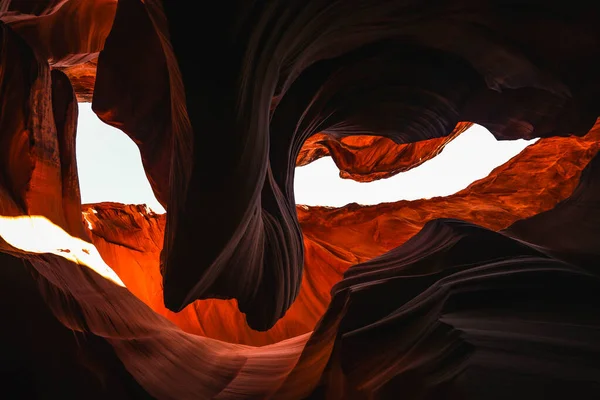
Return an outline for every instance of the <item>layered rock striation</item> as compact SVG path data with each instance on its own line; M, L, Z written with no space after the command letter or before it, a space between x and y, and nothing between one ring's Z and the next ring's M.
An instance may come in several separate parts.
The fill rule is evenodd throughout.
M47 221L73 238L92 243L125 286L103 276L65 247L52 252L24 250L4 231L0 245L2 300L2 387L10 397L203 399L276 398L535 398L561 397L596 398L600 392L598 294L600 163L598 148L600 34L598 5L460 0L449 2L357 1L291 1L214 3L210 12L192 13L188 4L156 0L1 0L0 17L0 221ZM337 209L296 205L293 190L294 167L331 154L344 177L364 182L389 177L431 159L472 123L484 125L499 140L543 138L466 190L447 197L364 206L352 204ZM100 119L122 130L138 144L151 186L168 214L155 215L142 206L113 204L81 205L75 157L77 101L89 101Z

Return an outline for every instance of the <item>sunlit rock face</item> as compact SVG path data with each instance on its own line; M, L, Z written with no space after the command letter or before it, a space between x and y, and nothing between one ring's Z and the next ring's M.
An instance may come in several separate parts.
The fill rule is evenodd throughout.
M581 48L582 41L596 39L580 26L593 23L593 19L570 26L570 18L549 22L542 13L523 6L521 10L491 5L449 20L442 15L456 15L456 4L433 10L419 7L406 11L404 4L374 2L367 7L311 5L299 4L284 15L276 4L239 9L232 19L230 6L211 12L211 21L218 21L224 34L216 38L212 30L187 11L170 4L139 3L119 2L113 27L99 60L93 107L105 121L123 129L141 144L142 154L159 199L168 209L162 272L166 306L176 312L196 299L215 297L235 298L252 327L263 330L272 326L294 302L301 280L302 244L292 205L293 168L301 145L311 135L324 130L338 135L377 134L405 143L447 136L462 119L486 125L498 138L524 138L586 133L596 120L594 82L582 82L581 75L589 66L579 65L581 57L566 58L545 45L560 32L561 47L572 39L571 53L580 47L582 57L591 58L590 50ZM196 26L194 35L202 36L206 26L206 42L198 42L206 51L226 54L220 63L197 63L197 51L187 46L189 26ZM199 226L214 227L201 250L193 239ZM148 31L143 47L133 38L144 30ZM517 34L529 26L536 26L536 33ZM471 20L485 21L480 29L472 28ZM276 107L270 113L273 95L280 96ZM169 186L165 185L165 169L170 169ZM182 267L193 259L198 268ZM129 104L137 104L137 113L131 113ZM228 149L215 157L214 149ZM218 165L218 176L211 171Z
M79 101L91 101L96 73L96 62L99 51L103 48L106 37L110 31L116 10L117 0L95 0L91 1L71 0L2 0L2 6L0 19L9 25L16 32L44 59L53 67L64 71L70 79L75 89Z
M297 1L214 3L210 13L196 14L185 3L154 0L1 1L0 6L0 207L2 234L2 387L11 398L158 398L163 399L344 398L597 398L600 391L598 316L600 285L596 268L600 255L600 175L598 111L600 46L597 5L504 2ZM501 140L543 138L478 182L453 196L364 207L354 203L338 209L295 205L293 189L293 169L329 153L345 177L363 182L389 177L432 158L471 123L482 124ZM151 186L168 214L157 216L143 206L111 204L81 205L75 158L77 99L90 101L98 117L126 133L138 144ZM35 247L19 229L20 221L41 221L54 232L51 241ZM103 259L102 275L75 253L93 244Z
M447 136L439 138L404 144L397 144L392 140L385 137L371 136L344 136L339 139L333 135L325 133L318 133L310 137L304 142L297 159L296 166L304 166L326 155L330 155L340 170L340 177L352 179L361 182L366 182L387 178L415 167L434 157L442 151L447 143L473 125L469 123L462 122L457 124L453 131Z
M543 139L525 150L506 164L496 169L488 176L455 195L416 201L403 201L366 207L353 204L340 208L296 206L299 220L303 232L306 262L299 296L285 316L272 328L264 332L255 331L248 326L234 301L220 300L204 300L194 302L178 313L169 312L163 305L159 261L166 216L150 212L146 207L106 203L84 206L83 211L91 239L104 258L124 280L130 290L147 304L188 332L230 342L254 345L266 345L311 331L329 304L331 287L342 278L343 273L354 264L367 261L401 245L418 232L427 221L438 218L459 218L496 231L505 228L513 222L553 208L558 202L569 197L577 184L582 170L600 148L600 129L594 128L585 137L555 138ZM544 162L550 157L557 162L550 164Z

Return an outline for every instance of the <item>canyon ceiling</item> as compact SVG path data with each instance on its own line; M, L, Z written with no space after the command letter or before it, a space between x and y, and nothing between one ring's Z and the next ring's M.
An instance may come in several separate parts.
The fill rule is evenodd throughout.
M0 227L43 220L94 246L118 279L97 272L72 248L36 252L18 246L0 229L2 321L0 358L2 398L169 399L413 399L600 398L600 389L600 107L600 2L465 0L444 1L322 0L225 1L208 4L161 0L0 0ZM293 193L294 167L331 155L344 178L365 182L391 177L429 160L474 123L483 125L499 140L542 138L487 176L452 196L365 206L353 203L341 208L296 206ZM93 111L106 123L123 131L138 145L152 189L168 213L156 215L142 205L81 204L75 154L78 102L91 102Z

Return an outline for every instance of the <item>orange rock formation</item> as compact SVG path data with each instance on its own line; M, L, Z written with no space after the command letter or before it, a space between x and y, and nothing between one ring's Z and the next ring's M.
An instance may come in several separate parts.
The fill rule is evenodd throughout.
M215 2L207 12L193 12L188 4L161 0L0 0L0 219L3 229L22 221L47 221L61 237L91 241L125 285L87 266L73 255L92 247L33 250L14 241L12 231L0 240L2 311L1 387L9 398L303 399L388 398L597 398L600 391L598 327L600 222L599 94L600 30L598 5L459 0L446 2L330 1ZM432 158L472 122L486 126L497 139L543 138L488 176L451 197L365 206L351 204L338 209L295 205L293 189L294 167L331 154L344 177L364 181L386 178ZM77 100L90 101L98 117L126 133L138 144L150 184L168 214L155 216L142 206L110 204L81 205L75 157Z
M163 304L159 262L166 215L153 214L144 206L105 203L83 206L83 212L92 241L108 264L112 266L132 292L159 314L163 315L188 332L230 342L252 345L270 344L312 331L329 304L331 287L342 279L343 273L352 265L367 261L401 245L418 232L426 222L439 218L455 218L471 222L496 231L506 228L514 222L550 209L559 202L569 197L577 184L582 170L600 149L600 123L585 136L579 137L541 139L505 164L497 168L488 176L454 195L423 200L381 204L376 206L363 206L352 204L339 208L296 206L304 237L305 259L304 277L298 298L283 318L272 328L264 333L250 329L233 300L201 300L194 302L177 314L167 310Z

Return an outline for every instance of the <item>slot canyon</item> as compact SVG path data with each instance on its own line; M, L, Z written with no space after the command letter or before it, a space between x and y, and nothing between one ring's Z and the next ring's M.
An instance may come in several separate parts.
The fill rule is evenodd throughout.
M167 0L0 0L0 294L1 300L0 398L13 399L534 399L600 399L600 107L600 3L527 0L319 0L225 1L208 4ZM296 170L330 156L344 181L368 185L409 174L437 159L476 124L486 128L499 142L528 141L521 151L469 186L440 195L330 206L303 204L294 188ZM127 135L137 148L156 205L82 201L76 142L86 128L77 119L83 109Z

